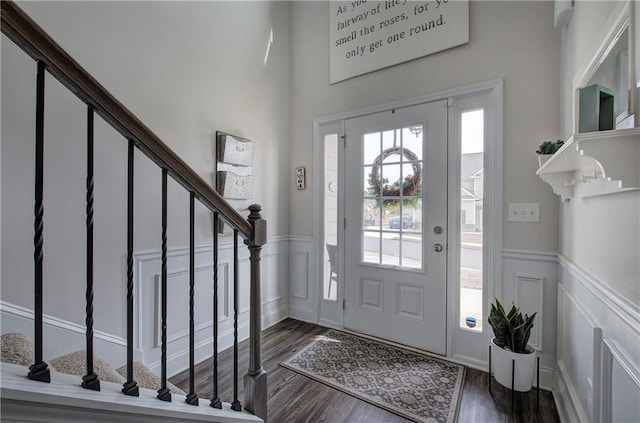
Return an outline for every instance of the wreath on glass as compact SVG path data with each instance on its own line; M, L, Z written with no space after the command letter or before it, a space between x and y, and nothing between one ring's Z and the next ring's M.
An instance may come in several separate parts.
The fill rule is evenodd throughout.
M418 157L410 150L399 147L392 147L382 151L380 155L374 160L369 183L372 189L372 193L377 197L381 196L386 197L400 196L401 190L403 196L408 197L418 194L421 187L422 172L421 165L418 161ZM401 184L399 180L392 184L387 183L386 179L382 182L386 182L381 185L380 176L380 172L382 164L387 158L394 155L401 155L411 162L413 170L413 175L406 175ZM380 191L382 188L382 194Z

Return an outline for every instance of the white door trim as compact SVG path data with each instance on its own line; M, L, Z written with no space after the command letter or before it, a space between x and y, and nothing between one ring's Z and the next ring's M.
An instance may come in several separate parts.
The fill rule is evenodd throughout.
M460 240L459 236L460 208L460 125L459 115L464 111L478 107L485 109L484 141L489 140L490 145L485 145L484 158L484 168L483 225L485 229L483 239L483 268L484 288L482 293L483 301L483 318L486 319L491 299L496 296L501 297L502 265L503 203L503 176L502 99L502 81L498 80L490 89L477 91L454 99L449 111L449 183L449 259L447 276L448 280L448 350L451 357L482 368L488 360L488 347L492 334L489 324L483 324L483 332L473 332L459 328L459 302Z
M503 110L503 79L495 79L398 101L317 118L313 122L314 153L312 174L314 194L313 237L315 241L316 267L316 283L319 294L317 306L319 319L325 325L341 327L343 322L328 321L321 311L322 270L320 265L324 257L323 228L324 216L322 192L323 170L323 137L321 129L334 124L340 130L339 134L344 135L344 120L390 109L410 106L445 99L480 93L486 91L490 97L492 117L488 130L493 141L492 148L485 152L485 161L489 170L485 176L486 186L490 191L485 193L485 227L492 233L484 241L489 260L486 264L487 290L486 299L500 294L500 284L492 282L501 280L503 193L503 128L502 124ZM457 281L448 276L447 287L448 320L447 349L449 356L458 356L456 348L449 333L452 329L451 322L456 321L458 309L455 295ZM343 286L338 289L340 304L343 297ZM485 330L486 345L488 345L490 331ZM448 267L456 255L450 253ZM454 138L450 136L450 148ZM452 201L451 190L448 201ZM478 364L483 360L479 357ZM451 181L449 190L454 182Z

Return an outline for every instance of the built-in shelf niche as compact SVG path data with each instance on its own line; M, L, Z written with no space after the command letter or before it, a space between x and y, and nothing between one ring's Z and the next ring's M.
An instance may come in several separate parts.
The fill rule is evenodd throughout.
M550 158L536 172L543 180L551 185L555 193L561 196L562 200L591 197L617 193L640 189L640 128L610 130L589 133L575 134Z

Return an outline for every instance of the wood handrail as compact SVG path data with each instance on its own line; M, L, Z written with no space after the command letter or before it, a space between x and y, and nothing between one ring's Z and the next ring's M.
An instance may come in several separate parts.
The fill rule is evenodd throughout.
M183 186L188 191L194 193L197 199L211 211L217 211L222 219L237 229L242 237L249 241L253 241L253 229L249 222L226 202L222 197L128 109L114 97L72 58L34 21L13 1L1 0L1 29L4 34L35 60L45 63L47 71L78 97L82 101L93 106L101 117L127 139L131 139L139 149L160 167L167 170L170 176Z

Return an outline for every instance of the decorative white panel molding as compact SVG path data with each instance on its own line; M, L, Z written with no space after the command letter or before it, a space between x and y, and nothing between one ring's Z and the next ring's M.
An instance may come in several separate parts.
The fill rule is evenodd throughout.
M539 313L535 320L530 342L540 356L541 365L540 384L547 389L551 389L554 385L554 373L557 366L556 347L558 340L556 336L557 326L557 303L558 299L557 288L558 275L557 254L552 252L523 251L519 250L503 250L502 284L498 284L496 291L507 307L514 301L527 315L535 312ZM491 328L487 325L487 336L492 336Z
M316 264L314 260L316 256L313 238L302 236L291 236L289 240L289 317L303 321L316 323L318 320L318 297L320 288L316 279Z
M309 277L308 279L309 271L309 253L304 251L298 251L294 253L294 268L292 288L292 295L297 298L305 300L309 300Z
M424 320L424 288L421 286L397 282L396 287L396 314L400 316L417 320Z
M195 269L195 279L194 318L196 322L195 332L213 327L213 318L211 305L213 290L213 279L212 266L202 266ZM172 304L182 304L182 311L188 304L189 269L167 273L168 281L167 285L169 298ZM181 318L168 310L167 335L167 343L171 343L189 335L189 326L188 315ZM159 348L161 344L161 275L157 274L154 279L154 291L156 302L155 330L156 332L155 347ZM229 318L228 303L228 295L218 297L219 309L218 323L223 322ZM228 283L227 272L228 263L217 266L225 271L217 273L220 292L227 292Z
M516 274L515 279L515 294L516 302L520 308L521 312L531 315L537 311L536 320L539 322L544 322L544 277L534 277ZM543 332L544 325L538 324L534 324L531 334L529 343L537 350L542 350Z
M558 364L575 406L576 402L582 406L575 407L582 421L592 422L593 386L594 375L598 373L595 366L599 365L593 353L600 346L601 338L601 330L591 318L584 307L578 300L565 290L561 283L559 289L561 300L561 306L559 310L558 351Z
M160 370L160 331L161 323L159 310L161 258L160 251L135 254L136 320L136 344L142 352L143 362L156 372ZM189 249L177 249L168 251L168 262L167 285L168 289L167 352L167 372L170 376L188 367L189 339L188 333L189 315ZM284 288L288 275L288 239L284 237L269 238L261 253L261 273L263 329L287 317L287 298L283 297ZM196 247L195 296L195 349L196 363L212 356L213 334L213 260L212 245ZM233 344L233 322L234 286L233 244L230 237L222 237L219 244L218 267L218 343L220 352ZM238 260L238 322L239 340L247 339L249 331L249 285L250 265L247 248L240 248ZM268 300L264 301L266 293Z
M262 274L261 276L263 280L276 281L278 283L263 284L261 292L263 304L269 304L283 300L284 291L283 286L283 282L286 282L282 274L282 263L288 263L288 257L280 251L270 254L264 254L262 260Z
M376 280L361 278L359 282L359 306L366 309L379 311L383 311L384 298L383 281L381 280Z
M238 287L239 301L239 313L241 314L248 313L250 308L250 286L248 282L250 279L250 264L249 260L245 258L238 261L239 268L238 271L238 277L239 281L247 281L247 283L239 283Z
M603 356L602 377L602 417L601 422L640 422L640 368L628 358L628 354L619 347L615 341L608 339L604 339L602 352Z
M637 305L621 297L579 266L560 254L560 282L558 292L558 369L555 395L559 413L563 421L605 422L613 421L638 421L639 412L631 403L638 405L640 354L640 322ZM626 395L635 395L635 401L625 401ZM627 416L636 416L630 420Z

